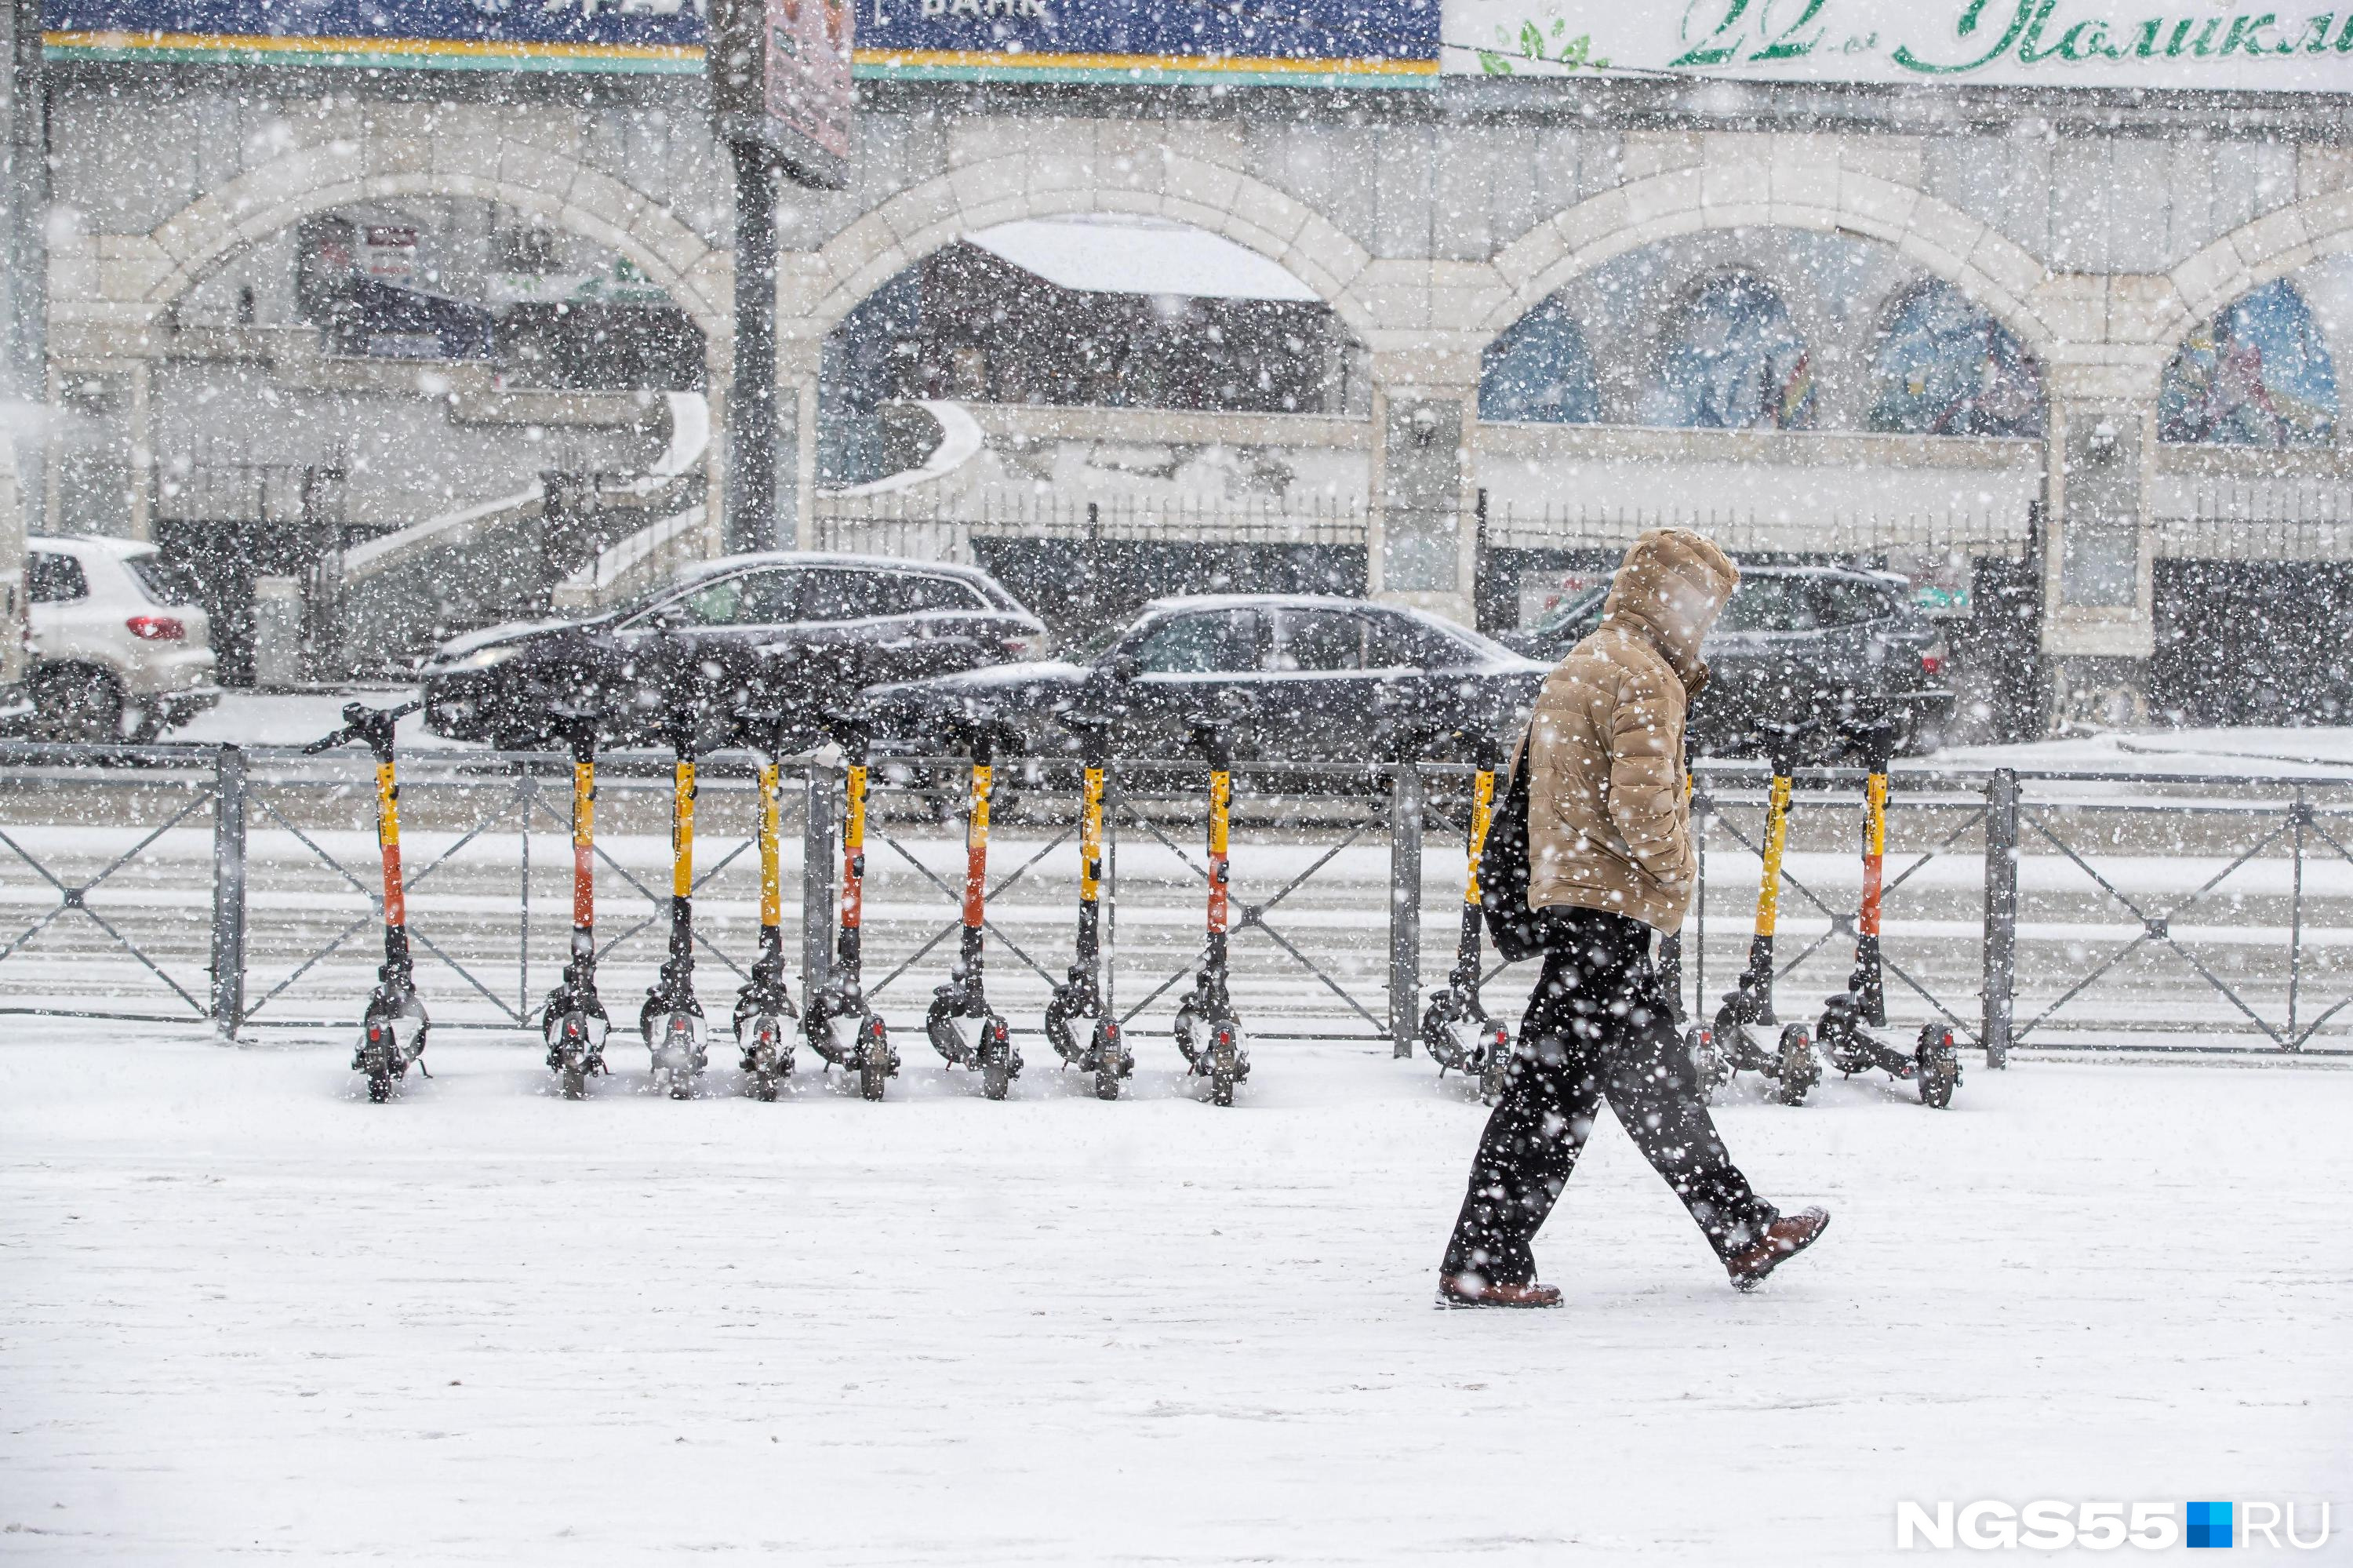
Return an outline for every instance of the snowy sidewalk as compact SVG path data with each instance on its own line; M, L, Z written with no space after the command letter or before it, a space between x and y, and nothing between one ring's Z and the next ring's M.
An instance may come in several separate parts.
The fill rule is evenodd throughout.
M0 1562L599 1563L698 1560L849 1563L1862 1563L1888 1558L1896 1499L2333 1497L2343 1542L2353 1420L2351 1073L2328 1067L2022 1064L2000 1075L1972 1065L1949 1114L1857 1079L1793 1110L1745 1099L1719 1112L1736 1155L1768 1196L1834 1210L1825 1242L1753 1298L1734 1294L1676 1204L1613 1125L1600 1133L1538 1251L1567 1308L1526 1316L1432 1311L1432 1270L1483 1114L1451 1078L1359 1051L1266 1046L1235 1111L1184 1099L1165 1038L1142 1039L1134 1100L1101 1105L1031 1051L1013 1104L988 1104L907 1039L908 1071L880 1107L801 1081L788 1104L649 1099L638 1052L589 1104L555 1101L528 1049L451 1040L396 1106L355 1102L341 1043L278 1049L106 1041L91 1025L8 1020L0 1069Z

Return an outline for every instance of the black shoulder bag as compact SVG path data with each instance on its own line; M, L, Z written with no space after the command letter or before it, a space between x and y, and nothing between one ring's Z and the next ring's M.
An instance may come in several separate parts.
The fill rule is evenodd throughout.
M1499 955L1509 963L1538 958L1550 948L1556 912L1532 908L1528 901L1532 876L1529 822L1530 810L1527 746L1523 743L1503 797L1495 809L1482 852L1478 868L1482 906L1489 936Z

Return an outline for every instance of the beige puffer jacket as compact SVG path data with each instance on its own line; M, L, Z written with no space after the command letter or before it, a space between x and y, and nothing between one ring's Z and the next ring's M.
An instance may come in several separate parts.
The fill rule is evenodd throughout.
M1533 907L1580 907L1619 913L1664 931L1679 928L1693 893L1694 866L1683 778L1683 735L1688 699L1705 680L1699 645L1739 580L1736 566L1712 541L1684 529L1645 532L1629 550L1614 579L1599 626L1562 661L1540 689L1523 746L1529 758L1530 903Z

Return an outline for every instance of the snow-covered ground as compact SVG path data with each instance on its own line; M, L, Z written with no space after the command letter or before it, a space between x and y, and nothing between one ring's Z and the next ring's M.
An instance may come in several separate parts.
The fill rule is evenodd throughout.
M1679 1209L1613 1125L1600 1132L1538 1252L1567 1308L1527 1316L1432 1311L1432 1269L1483 1112L1427 1065L1337 1046L1265 1046L1236 1110L1191 1103L1155 1038L1128 1102L1099 1104L1038 1058L1008 1104L988 1104L907 1039L908 1074L875 1106L814 1081L775 1106L730 1097L724 1072L695 1105L649 1098L636 1055L586 1105L554 1100L528 1048L451 1039L432 1048L438 1075L387 1107L355 1100L340 1040L226 1050L190 1036L112 1039L97 1025L12 1021L0 1044L0 1561L144 1564L230 1560L605 1563L697 1559L829 1563L1884 1562L1897 1499L2330 1498L2343 1542L2353 1420L2353 1237L2341 1211L2353 1170L2353 1073L2323 1065L2031 1062L1968 1075L1948 1114L1875 1083L1828 1084L1795 1111L1745 1097L1719 1113L1737 1157L1769 1196L1832 1208L1827 1239L1753 1298L1732 1292Z

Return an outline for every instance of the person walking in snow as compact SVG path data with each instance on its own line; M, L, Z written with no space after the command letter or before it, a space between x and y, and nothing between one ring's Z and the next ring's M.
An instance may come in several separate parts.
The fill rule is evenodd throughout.
M1451 1307L1556 1307L1560 1290L1538 1282L1530 1244L1564 1189L1605 1099L1647 1159L1682 1199L1739 1288L1747 1289L1821 1234L1830 1216L1818 1207L1785 1217L1756 1193L1730 1159L1704 1104L1651 954L1656 933L1680 929L1695 879L1683 750L1687 704L1706 678L1699 646L1739 579L1732 561L1711 541L1683 529L1649 531L1630 548L1615 577L1599 625L1546 679L1514 760L1507 810L1525 783L1527 935L1544 952L1544 968L1525 1017L1504 1093L1486 1126L1440 1273L1440 1301Z

